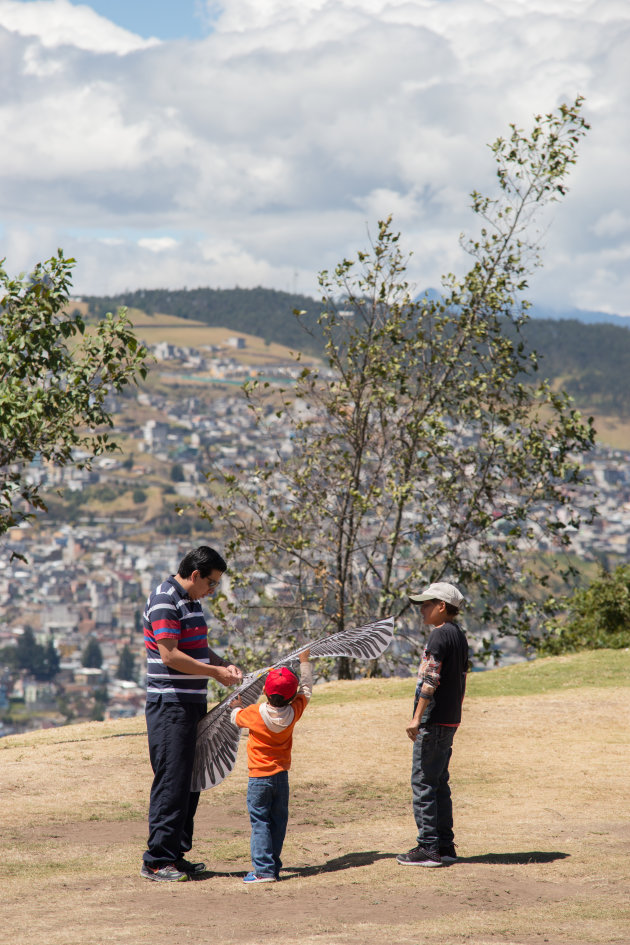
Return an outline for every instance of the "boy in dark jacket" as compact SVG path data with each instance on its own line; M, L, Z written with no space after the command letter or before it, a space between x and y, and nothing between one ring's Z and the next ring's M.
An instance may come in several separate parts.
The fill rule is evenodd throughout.
M454 735L460 723L468 665L468 644L464 633L455 620L464 597L454 585L442 581L429 586L422 592L408 595L412 602L419 603L424 623L432 628L426 643L418 674L413 717L405 732L414 743L411 779L414 815L418 829L417 846L396 858L399 864L438 867L455 862L452 804L449 783L449 765Z

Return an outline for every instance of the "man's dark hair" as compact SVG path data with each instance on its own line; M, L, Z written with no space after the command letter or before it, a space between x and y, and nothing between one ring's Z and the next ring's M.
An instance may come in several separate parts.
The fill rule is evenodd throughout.
M223 573L227 570L227 565L223 557L214 549L208 546L201 546L187 553L180 563L178 569L178 574L183 578L189 578L195 570L199 571L201 577L208 577L213 570L217 570Z

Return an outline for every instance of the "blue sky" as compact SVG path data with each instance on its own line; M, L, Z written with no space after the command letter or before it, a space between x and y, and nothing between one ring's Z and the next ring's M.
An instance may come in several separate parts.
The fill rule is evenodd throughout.
M470 192L493 193L496 172L488 144L507 132L511 122L528 129L534 116L584 95L586 119L593 125L570 176L568 196L546 217L541 234L543 267L530 277L527 298L544 308L580 308L630 316L630 96L630 4L613 0L237 0L92 0L0 0L0 212L0 256L10 274L28 270L60 248L77 259L74 280L76 294L103 294L143 288L263 286L318 295L317 274L364 249L379 220L391 214L404 250L411 253L407 277L414 288L439 287L444 273L462 274L471 265L460 244L460 234L476 235Z
M145 38L154 37L164 40L186 38L191 39L200 38L207 33L200 0L83 0L83 3L120 26Z

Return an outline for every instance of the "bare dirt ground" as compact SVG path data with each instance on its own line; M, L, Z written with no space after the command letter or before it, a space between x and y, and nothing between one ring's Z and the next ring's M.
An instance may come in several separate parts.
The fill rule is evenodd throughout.
M628 756L630 688L578 689L536 696L468 698L451 765L459 862L443 870L398 866L394 856L416 842L408 786L411 746L404 733L410 701L399 697L400 683L363 681L316 687L312 704L296 730L291 778L292 806L284 857L286 869L280 882L247 888L241 880L249 868L249 827L244 798L246 779L245 752L241 748L236 770L223 784L202 795L197 821L194 855L207 861L209 871L197 881L172 886L147 882L138 875L146 837L146 807L150 778L143 721L92 724L4 739L0 745L2 893L1 945L99 945L103 943L233 945L303 945L374 945L386 942L415 945L436 941L450 945L568 945L630 944L630 768ZM340 685L354 697L341 705L317 699Z

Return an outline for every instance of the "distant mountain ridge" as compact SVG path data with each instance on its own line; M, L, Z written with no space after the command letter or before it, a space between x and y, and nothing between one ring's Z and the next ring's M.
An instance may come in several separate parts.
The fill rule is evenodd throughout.
M574 308L558 310L554 309L549 309L538 306L533 306L529 310L529 316L536 319L559 320L572 320L587 324L611 324L626 328L630 328L630 316L625 316L597 311L591 311Z
M539 375L559 383L575 400L578 407L620 416L630 416L630 318L574 309L552 311L538 307L530 310L530 319L521 331L527 346L540 354ZM308 296L267 289L219 289L202 288L189 290L141 290L109 297L83 297L91 313L100 318L122 306L139 309L150 314L172 315L258 336L269 342L277 342L297 351L318 355L322 354L321 338L317 328L317 319L322 309L321 303ZM293 314L295 308L305 312L300 324ZM437 293L428 289L426 295L434 298Z
M613 324L621 327L630 328L630 315L626 316L576 308L558 309L532 304L528 311L530 318L550 320L568 320L581 322L587 324ZM416 296L416 300L426 296L431 300L440 299L441 293L434 289L428 289Z

